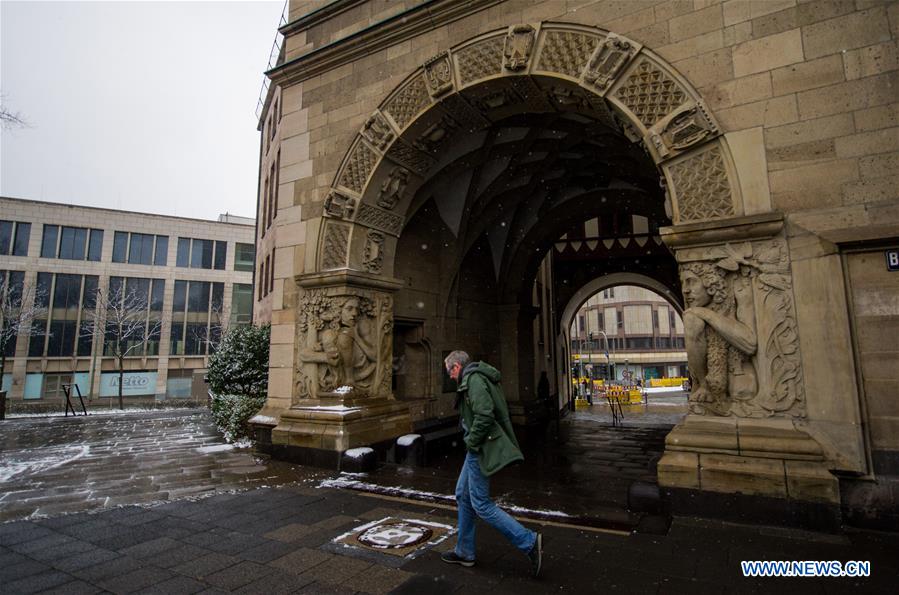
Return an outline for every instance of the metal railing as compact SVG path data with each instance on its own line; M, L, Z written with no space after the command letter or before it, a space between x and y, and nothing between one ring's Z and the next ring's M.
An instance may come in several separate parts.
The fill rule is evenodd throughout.
M277 32L272 44L269 57L265 71L272 69L277 63L283 42L283 37L280 32ZM268 77L264 76L255 112L257 122L262 113L270 84ZM289 0L285 0L280 19L277 28L279 29L287 23L287 16Z

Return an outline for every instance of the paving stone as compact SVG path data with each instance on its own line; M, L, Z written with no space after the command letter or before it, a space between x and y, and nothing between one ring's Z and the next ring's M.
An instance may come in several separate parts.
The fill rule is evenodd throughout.
M235 593L265 595L269 595L272 593L293 593L310 584L311 579L275 569L268 569L265 575L242 587L234 591Z
M387 568L380 566L372 566L364 571L351 577L343 583L343 586L358 591L379 595L388 593L399 587L415 575L405 571L393 568Z
M246 585L265 576L271 569L263 565L247 561L242 562L206 576L203 580L213 586L228 590L234 590Z
M321 582L337 584L343 584L350 578L372 567L370 562L344 556L333 556L333 557L318 564L303 573L304 577L308 577L317 582Z
M184 544L176 542L178 544L169 549L147 557L144 560L149 564L163 568L171 568L207 555L213 553L209 550L188 544Z
M302 548L268 563L269 566L276 567L295 574L301 574L312 568L329 560L335 556L318 550Z
M52 570L48 565L17 554L4 556L4 559L0 563L0 585L23 578Z
M12 581L3 583L2 589L5 593L14 594L25 594L36 593L51 589L70 582L74 579L72 576L62 572L51 570L52 571L42 572Z
M121 556L73 571L70 573L89 582L96 582L109 577L126 575L141 569L144 565L138 561L126 556Z
M322 583L316 582L308 585L297 592L306 595L352 595L356 592L353 589L342 586L329 583Z
M76 552L66 555L61 555L48 561L57 569L70 573L121 557L119 553L93 546L92 544L85 544L88 549L80 552Z
M269 541L253 547L240 551L237 555L242 558L248 560L262 563L266 563L284 556L290 552L295 551L295 547L289 544L283 543L276 541Z
M53 588L41 591L41 595L91 595L102 592L101 588L81 580L73 580Z
M218 553L211 553L177 565L170 569L176 573L195 578L201 578L240 563L240 559L230 556Z
M414 574L406 581L391 591L392 595L418 595L422 593L427 593L430 595L449 595L460 590L462 586L461 584L440 576L427 575L421 574Z
M266 538L281 541L286 543L290 543L308 535L316 530L308 525L297 523L291 523L291 524L280 527L263 535Z
M180 576L176 576L160 583L149 586L136 592L142 595L189 595L203 591L209 587L207 584L188 577Z
M167 570L153 567L143 567L118 575L108 577L97 581L97 585L109 591L116 593L132 593L143 589L166 581L175 576Z

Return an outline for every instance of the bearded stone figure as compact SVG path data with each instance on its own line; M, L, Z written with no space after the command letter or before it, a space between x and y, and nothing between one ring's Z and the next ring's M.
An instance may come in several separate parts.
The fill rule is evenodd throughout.
M338 307L337 302L320 314L325 327L319 332L318 340L311 349L306 349L300 352L301 362L318 364L318 378L319 386L322 391L333 391L338 388L345 386L366 390L371 388L377 365L377 357L375 348L366 330L365 319L360 320L360 299L356 297L347 297Z
M698 262L681 265L682 290L687 307L683 315L688 363L694 385L690 397L690 413L725 416L740 415L751 408L758 392L758 379L753 359L758 347L751 282L749 278L738 273L728 275L727 271L710 262Z

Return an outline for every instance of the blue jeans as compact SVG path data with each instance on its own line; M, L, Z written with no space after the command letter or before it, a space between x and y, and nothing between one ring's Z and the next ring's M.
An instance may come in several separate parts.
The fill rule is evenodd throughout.
M476 517L480 517L500 532L517 548L526 553L532 549L536 541L536 533L526 528L495 504L489 496L489 479L481 472L477 454L468 451L457 482L455 494L458 510L458 536L455 552L461 558L468 560L475 560L475 549Z

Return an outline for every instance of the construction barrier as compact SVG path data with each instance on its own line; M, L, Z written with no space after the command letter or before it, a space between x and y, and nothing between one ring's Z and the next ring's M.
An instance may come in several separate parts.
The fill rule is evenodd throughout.
M605 391L605 396L611 399L616 400L623 404L638 404L643 402L643 395L641 390L637 388L624 387L618 386L608 386Z
M681 387L686 379L682 377L678 377L674 378L655 378L649 379L649 387Z

